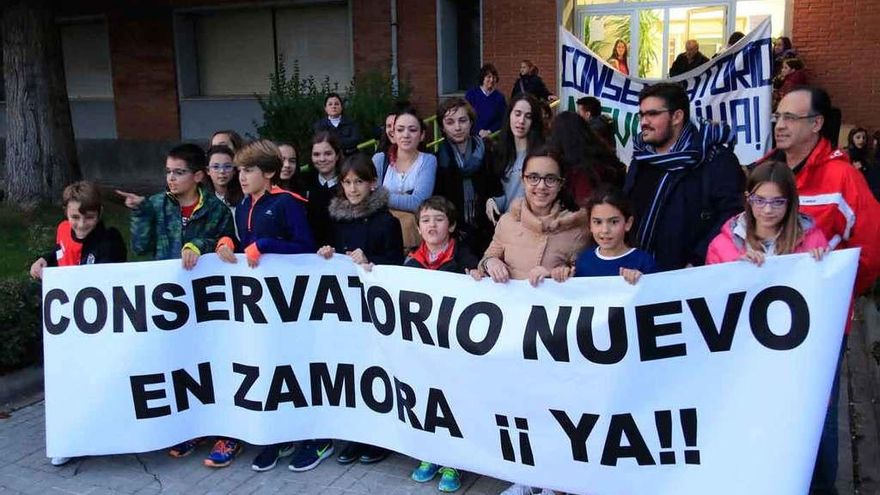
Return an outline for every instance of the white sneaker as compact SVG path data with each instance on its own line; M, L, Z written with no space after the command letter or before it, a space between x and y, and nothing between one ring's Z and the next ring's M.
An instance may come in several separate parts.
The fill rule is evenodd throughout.
M70 457L52 457L50 461L53 466L62 466L69 462L72 458Z
M551 490L541 489L519 484L513 484L499 495L545 495L547 494L552 495L555 493Z

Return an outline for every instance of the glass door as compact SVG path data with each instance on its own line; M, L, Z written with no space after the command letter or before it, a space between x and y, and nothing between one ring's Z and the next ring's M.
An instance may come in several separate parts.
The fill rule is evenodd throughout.
M701 53L710 58L722 49L726 41L724 36L727 19L727 7L723 5L715 5L717 6L669 8L668 38L665 57L666 63L664 74L666 74L677 56L685 51L685 44L687 40L693 39L698 42Z
M673 5L661 6L656 3L643 0L639 2L592 5L579 5L576 11L576 30L586 45L603 59L614 65L611 61L616 46L626 53L628 75L651 79L665 78L676 56L684 51L685 42L693 38L699 43L701 52L710 58L725 46L729 6L721 1L698 0L699 5L693 6L683 2L669 2Z
M600 57L619 70L627 74L631 74L632 59L630 47L632 43L632 15L627 13L621 14L612 13L599 15L583 15L579 24L582 28L582 39L587 46ZM623 63L618 61L623 59Z

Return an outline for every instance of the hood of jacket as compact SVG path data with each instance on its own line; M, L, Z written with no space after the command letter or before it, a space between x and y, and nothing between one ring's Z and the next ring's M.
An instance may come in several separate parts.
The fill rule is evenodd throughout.
M350 221L368 217L381 210L387 208L389 197L389 193L386 188L380 186L368 196L365 200L358 204L352 204L346 198L337 196L331 199L328 210L332 219L343 221Z

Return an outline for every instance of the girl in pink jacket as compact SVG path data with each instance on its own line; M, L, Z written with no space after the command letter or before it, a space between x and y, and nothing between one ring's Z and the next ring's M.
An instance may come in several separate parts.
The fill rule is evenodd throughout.
M728 220L722 227L721 232L710 244L706 258L706 264L743 260L748 260L760 266L768 256L808 252L818 261L828 249L828 243L823 234L810 217L799 213L799 200L793 174L787 164L775 161L767 161L755 168L747 180L745 211Z

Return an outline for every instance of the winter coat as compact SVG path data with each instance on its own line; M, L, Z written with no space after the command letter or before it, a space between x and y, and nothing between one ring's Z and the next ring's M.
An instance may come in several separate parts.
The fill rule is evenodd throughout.
M69 222L65 219L57 226L55 250L45 254L41 257L46 261L48 266L69 266L108 263L125 262L127 258L127 250L123 239L119 231L114 227L106 228L103 221L99 221L93 230L83 239L77 239Z
M214 252L218 240L225 236L231 237L235 235L232 217L228 207L212 193L199 186L199 199L187 225L183 226L180 204L174 196L167 192L159 193L146 198L131 214L131 242L133 252L139 255L150 254L157 260L180 259L182 248L187 247L201 254Z
M880 206L873 195L863 175L851 165L845 153L834 149L827 139L821 138L807 158L803 167L795 172L795 179L800 201L800 211L812 217L829 241L829 246L835 249L854 247L861 248L855 286L855 294L861 294L872 286L880 273ZM775 150L760 161L770 158L785 161L785 154Z
M751 250L746 241L745 219L745 213L740 213L724 223L720 233L710 244L706 256L706 264L724 263L737 260L748 251ZM816 248L822 248L827 247L828 243L824 235L812 219L805 215L801 215L800 219L803 235L796 245L793 253L804 253ZM774 255L775 251L767 255Z
M354 205L344 198L336 197L330 201L329 212L332 221L333 245L337 253L343 254L360 248L369 261L375 264L400 265L403 261L404 251L400 222L389 211L387 206L389 194L385 188L380 187L361 203Z
M465 274L467 270L474 269L478 266L479 260L473 253L466 244L456 242L452 259L441 265L437 270L447 272L461 274ZM417 249L411 252L404 262L404 266L425 269L427 268L415 256Z
M437 152L437 165L436 177L433 194L445 197L456 207L457 217L455 221L460 239L467 244L474 252L482 252L489 243L492 227L485 214L485 204L490 195L493 180L489 165L491 161L491 145L486 142L484 159L480 168L471 177L475 195L475 213L470 223L465 222L465 200L464 175L455 158L451 143L444 141L440 146ZM481 139L475 136L471 139Z
M657 167L634 160L628 170L624 190L634 205L635 225L639 225L653 202L657 200L658 215L654 229L653 241L648 246L641 242L639 247L653 255L661 271L680 269L689 264L696 266L702 265L710 242L717 236L724 221L743 210L743 194L745 178L737 158L729 148L718 145L705 160L697 166L670 172L663 198L655 198L659 181L664 172Z
M313 129L315 133L322 131L327 131L333 133L339 138L343 151L345 155L351 155L357 151L357 146L361 140L360 132L356 123L342 115L338 127L334 126L327 117L320 119L313 124Z
M681 53L677 56L672 65L669 72L669 77L674 77L688 72L708 62L710 59L700 52L698 50L693 59L688 60L686 53Z
M277 186L262 194L254 203L252 195L246 196L236 209L236 222L239 238L234 251L239 252L256 249L256 255L270 253L289 254L313 253L317 250L307 218L302 198Z
M521 93L526 93L531 95L540 100L547 100L551 93L546 86L541 77L536 74L529 74L525 75L521 75L514 84L511 94L511 100Z
M524 198L514 200L509 211L502 216L497 224L492 242L486 251L480 265L484 272L485 260L492 258L498 258L506 264L512 279L526 279L530 270L538 266L542 266L549 270L564 265L573 265L578 255L588 243L590 234L588 226L589 214L583 209L574 212L563 209L558 201L552 208L551 213L546 217L538 217L530 210Z

